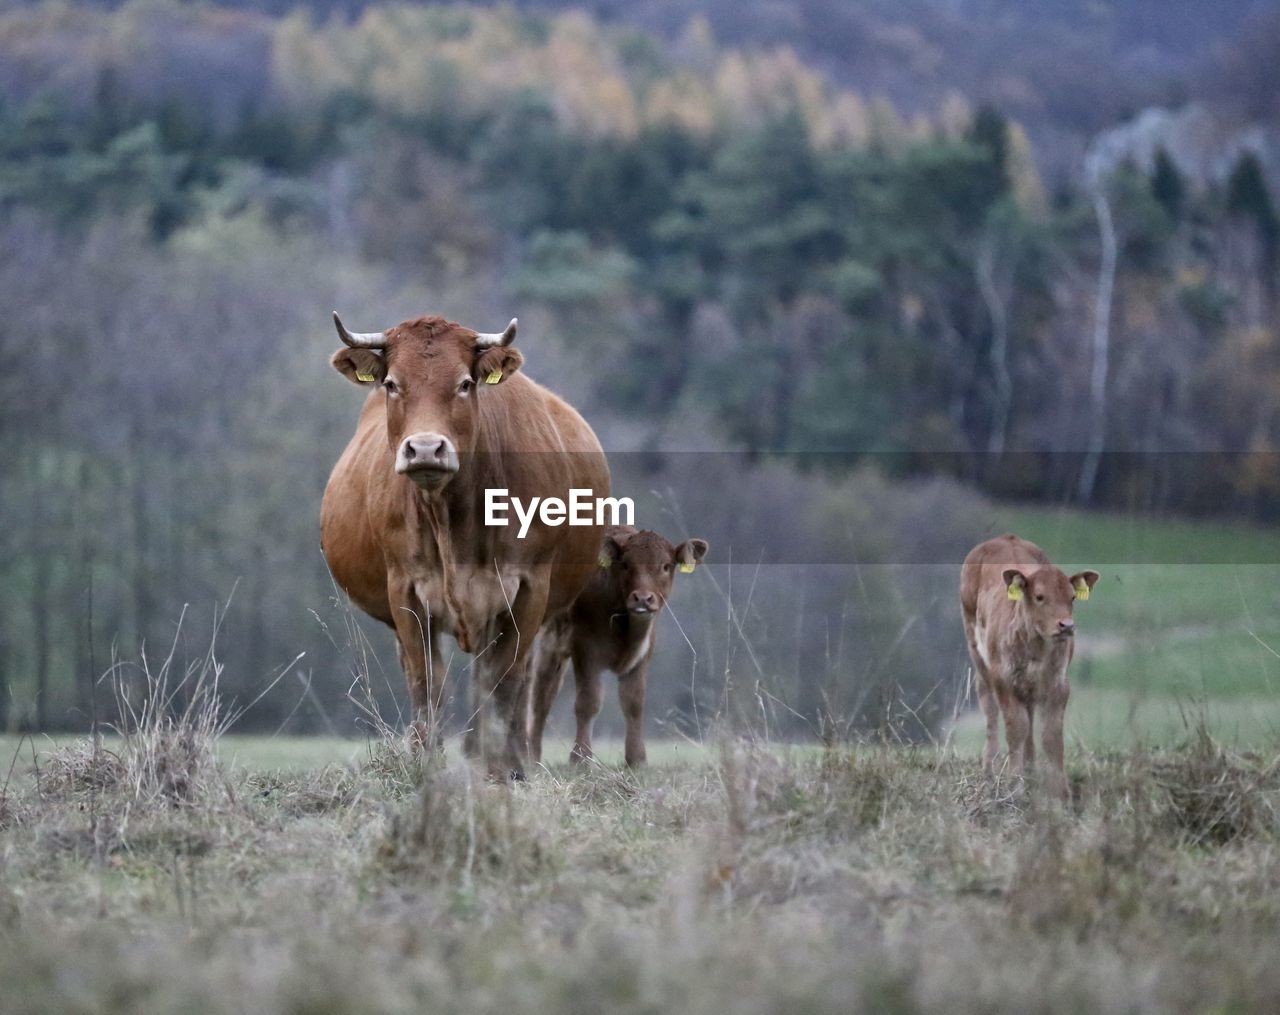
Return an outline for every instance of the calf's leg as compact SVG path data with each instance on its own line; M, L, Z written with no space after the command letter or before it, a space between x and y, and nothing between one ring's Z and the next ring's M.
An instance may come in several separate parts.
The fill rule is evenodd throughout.
M585 761L593 757L591 739L593 722L602 705L601 668L584 654L574 653L573 664L576 686L575 709L576 729L575 740L570 756L571 762Z
M621 708L625 721L625 762L630 767L638 767L646 763L646 754L643 732L643 716L648 660L627 673L619 675L618 689Z
M533 674L532 711L530 738L530 758L535 763L541 763L542 744L546 722L557 695L563 683L569 662L567 657L547 653L536 660Z
M1006 738L1008 745L1008 768L1011 775L1020 779L1024 774L1028 752L1027 748L1031 730L1031 719L1026 705L1011 694L1005 696L1000 702L1004 717Z
M1025 755L1024 762L1026 768L1031 769L1035 767L1035 702L1028 702L1026 706L1027 725L1025 737Z
M978 701L985 720L986 732L986 739L982 753L982 768L988 774L992 774L994 761L999 751L999 723L1000 711L991 674L980 653L974 638L972 622L966 619L966 642L973 669Z
M1061 800L1070 801L1070 786L1065 774L1064 755L1064 737L1063 728L1066 705L1070 690L1065 684L1060 692L1053 695L1044 708L1041 739L1043 751L1048 761L1047 770L1044 775L1047 785Z
M981 710L984 716L986 729L986 739L982 753L982 768L988 775L993 771L994 761L999 751L999 728L1000 710L995 692L983 670L977 670L977 694Z

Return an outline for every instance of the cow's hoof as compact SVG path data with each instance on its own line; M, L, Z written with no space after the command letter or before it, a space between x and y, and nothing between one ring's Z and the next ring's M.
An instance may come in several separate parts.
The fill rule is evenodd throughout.
M525 781L527 777L523 763L520 759L508 754L497 754L489 757L484 767L487 779L496 783L508 783Z

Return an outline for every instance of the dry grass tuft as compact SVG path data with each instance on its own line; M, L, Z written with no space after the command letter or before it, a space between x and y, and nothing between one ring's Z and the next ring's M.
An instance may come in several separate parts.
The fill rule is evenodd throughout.
M175 659L185 615L185 607L169 652L158 667L153 667L144 650L137 664L126 665L117 661L107 673L118 717L114 728L121 738L120 760L123 782L135 804L193 805L222 787L223 780L216 754L217 740L253 703L233 713L225 712L218 688L223 668L215 653L222 614L215 610L212 634L206 651L179 671Z
M280 809L284 814L293 817L311 814L325 814L339 811L354 804L362 791L356 771L344 766L330 765L316 771L299 775L286 772L251 772L246 778L246 788L260 803Z
M641 793L641 782L634 770L603 765L593 760L581 765L571 778L564 781L563 786L570 802L576 805L593 808L624 805Z
M1154 787L1167 798L1167 813L1173 826L1188 837L1192 844L1223 846L1240 838L1277 829L1277 802L1280 798L1280 758L1263 768L1225 751L1202 732L1191 750L1157 760L1152 764L1151 779Z
M411 795L421 788L429 766L443 762L443 758L434 752L425 752L413 748L406 739L389 732L376 739L370 739L367 747L368 755L362 766L362 771L374 777L385 795L393 799L403 798Z
M537 827L517 801L521 789L489 781L466 763L450 769L440 758L429 758L421 765L421 780L416 795L392 815L376 854L381 867L397 876L469 888L479 876L498 876L505 880L524 880L548 874L554 850L548 848L547 828Z
M43 792L66 797L81 794L110 792L126 783L127 773L125 765L119 755L92 739L79 740L48 753L42 763L40 788Z

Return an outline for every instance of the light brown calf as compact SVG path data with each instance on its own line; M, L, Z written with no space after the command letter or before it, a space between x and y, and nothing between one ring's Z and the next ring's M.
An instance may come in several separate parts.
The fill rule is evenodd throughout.
M601 674L606 669L618 674L619 698L626 725L625 760L631 768L644 763L643 714L647 672L656 641L656 620L669 598L675 571L692 571L709 550L706 540L690 539L675 546L657 533L618 525L605 530L599 568L565 616L547 624L534 647L530 753L534 762L540 761L545 722L572 659L576 684L575 717L578 724L570 761L582 761L592 757L591 729L602 703Z
M1070 691L1067 671L1074 649L1073 601L1086 598L1100 576L1090 569L1069 576L1053 565L1039 547L1010 533L981 543L968 554L962 568L960 592L967 646L977 675L978 698L986 720L986 742L982 757L984 768L990 773L997 753L999 715L1004 717L1009 772L1019 777L1034 763L1034 725L1037 708L1041 712L1043 749L1051 765L1048 782L1060 798L1069 799L1069 788L1064 769L1063 718Z

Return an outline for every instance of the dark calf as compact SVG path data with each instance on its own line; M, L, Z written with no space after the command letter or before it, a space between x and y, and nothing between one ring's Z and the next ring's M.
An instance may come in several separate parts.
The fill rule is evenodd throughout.
M540 761L545 722L571 660L575 672L577 732L570 759L578 762L592 757L591 728L602 703L601 674L608 669L619 677L619 698L626 725L625 760L633 767L644 763L643 714L647 672L656 641L655 622L669 598L675 571L692 571L709 549L706 541L694 538L675 546L654 532L626 527L609 527L603 539L600 567L567 613L546 625L534 647L530 753L534 762Z

